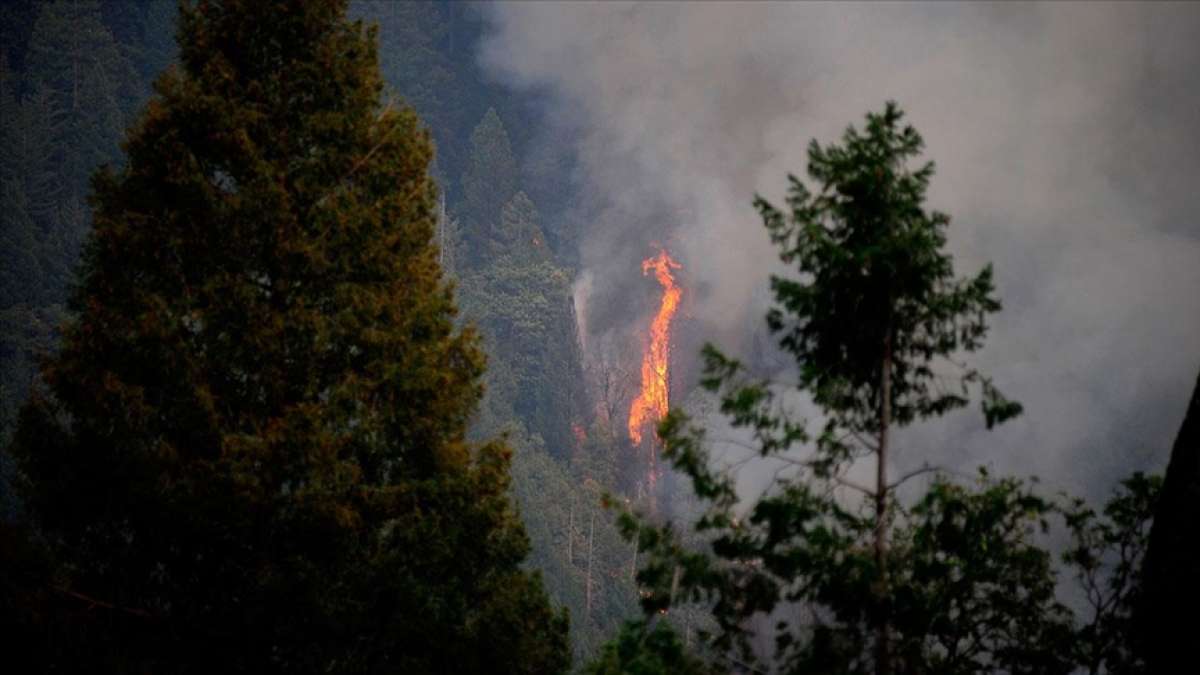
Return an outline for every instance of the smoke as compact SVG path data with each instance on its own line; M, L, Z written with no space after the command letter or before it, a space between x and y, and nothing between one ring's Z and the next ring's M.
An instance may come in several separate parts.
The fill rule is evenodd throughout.
M1098 497L1108 493L1115 479L1135 469L1162 470L1200 360L1200 4L908 4L517 3L492 5L480 58L503 82L546 95L549 142L569 145L578 159L583 200L575 217L585 223L577 306L586 308L585 336L628 335L650 314L654 295L638 264L660 241L683 263L687 327L735 353L749 349L762 326L768 274L781 271L750 200L756 192L779 202L788 171L804 176L808 140L831 141L889 99L897 100L927 141L927 156L938 162L929 205L953 216L949 246L963 275L992 260L1005 310L997 316L986 348L975 358L1027 412L1018 420L986 433L975 410L915 430L900 438L899 469L934 461L961 468L985 463L1000 471L1040 475L1054 485Z

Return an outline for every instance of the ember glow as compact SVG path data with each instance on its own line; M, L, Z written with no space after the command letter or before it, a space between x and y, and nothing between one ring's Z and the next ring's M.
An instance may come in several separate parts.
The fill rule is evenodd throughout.
M635 446L640 445L644 427L650 422L659 420L668 412L669 402L668 395L671 322L678 308L682 293L670 271L682 267L663 249L657 256L643 260L642 267L644 275L652 271L663 290L660 306L651 326L649 343L644 351L641 369L641 387L639 395L631 404L628 423L629 436Z

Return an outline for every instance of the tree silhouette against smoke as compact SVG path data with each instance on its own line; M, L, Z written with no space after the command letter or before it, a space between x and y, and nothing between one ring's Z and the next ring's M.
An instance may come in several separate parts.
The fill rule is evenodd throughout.
M943 252L948 215L922 209L934 165L930 161L913 171L907 163L923 149L923 138L910 126L902 126L900 109L890 101L882 113L868 115L864 132L849 127L839 145L810 144L808 174L820 186L814 194L793 176L785 214L760 197L755 202L784 262L798 266L799 279L771 278L777 305L766 318L782 347L793 354L800 372L799 385L829 417L812 466L817 475L838 476L846 463L866 453L876 456L876 481L867 491L874 502L873 583L879 602L872 612L876 625L876 673L892 673L888 619L891 614L887 549L891 494L899 484L887 480L891 428L942 414L967 403L967 383L981 384L988 427L1020 412L1020 405L1007 401L978 372L958 365L955 356L978 349L987 330L984 317L1001 309L995 296L990 265L970 280L955 279L950 257ZM960 367L961 374L935 372L936 367Z
M1019 405L1004 398L984 375L960 362L961 354L981 348L988 314L998 311L989 266L970 279L958 280L944 248L948 216L921 209L933 164L908 168L922 141L892 103L881 113L868 114L864 131L848 128L840 145L810 145L809 175L820 187L812 193L793 177L787 215L760 198L755 201L784 261L798 267L798 277L771 279L777 306L768 316L769 327L798 365L798 388L819 405L827 421L818 433L788 413L783 384L753 380L741 364L708 345L703 386L718 397L722 413L753 438L752 458L777 467L774 480L758 500L741 501L733 474L711 467L704 432L676 409L659 426L667 458L687 477L705 508L692 526L704 542L699 550L685 545L671 524L654 526L627 512L621 526L645 554L638 575L647 621L629 625L604 658L630 663L674 658L660 622L677 607L696 603L710 610L715 627L703 636L703 649L716 662L746 668L788 673L997 672L1070 673L1079 665L1135 664L1116 629L1126 624L1158 482L1138 475L1126 481L1101 516L1080 503L1043 499L1032 482L981 475L966 483L925 466L888 480L887 457L890 430L967 405L972 387L977 387L988 428L1021 412ZM1078 629L1073 612L1056 598L1056 558L1036 540L1061 518L1076 542L1064 559L1098 607L1095 617ZM902 503L896 497L898 486L926 472L935 478L918 498ZM855 483L846 471L859 459L875 459L875 484ZM773 637L773 647L754 646L756 622ZM788 452L801 444L811 447L803 454Z
M1143 579L1143 593L1135 624L1143 656L1156 672L1166 672L1180 664L1194 660L1193 644L1200 622L1195 618L1200 602L1200 540L1197 536L1197 525L1200 521L1200 376L1196 385L1172 451L1151 533Z

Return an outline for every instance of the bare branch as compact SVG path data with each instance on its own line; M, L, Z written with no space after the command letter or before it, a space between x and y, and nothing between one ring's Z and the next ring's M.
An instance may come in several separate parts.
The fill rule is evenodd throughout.
M867 496L873 497L876 495L875 491L868 488L862 485L849 480L838 475L834 474L832 477L834 481L841 485L858 491Z
M337 181L334 186L319 197L314 204L318 207L322 206L326 200L330 196L340 188L347 184L351 177L369 161L377 151L381 149L389 140L399 125L394 123L382 136L377 144L355 162L342 178ZM394 101L389 99L377 117L376 122L382 121L392 109Z
M88 610L98 607L117 611L147 619L154 619L160 617L146 610L121 606L95 598L86 595L69 589L54 587L53 590L64 595L83 601L89 605Z
M886 486L886 490L890 491L893 490L912 478L927 473L940 473L946 471L941 467L937 467L926 464L918 468L904 474L895 481Z

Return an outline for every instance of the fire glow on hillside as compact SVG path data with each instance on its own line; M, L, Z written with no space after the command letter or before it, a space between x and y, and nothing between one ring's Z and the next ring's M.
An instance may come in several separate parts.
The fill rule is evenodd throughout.
M658 255L642 261L643 275L653 272L663 291L659 308L651 325L648 344L644 350L641 367L641 386L639 394L632 403L629 411L628 430L631 441L635 447L642 444L644 426L662 419L669 409L670 332L673 318L678 308L682 294L671 271L682 267L663 248ZM655 452L652 443L649 458L648 484L651 488L656 481Z

